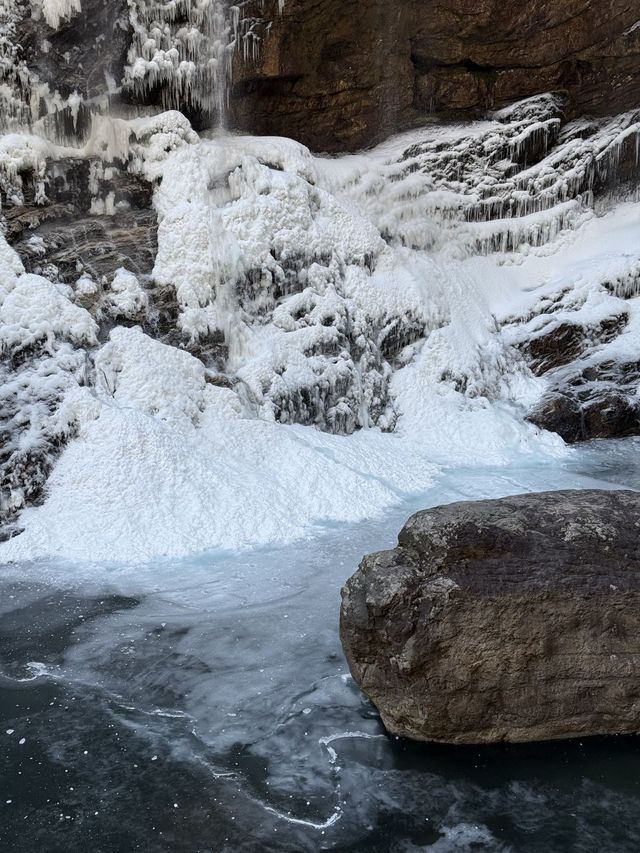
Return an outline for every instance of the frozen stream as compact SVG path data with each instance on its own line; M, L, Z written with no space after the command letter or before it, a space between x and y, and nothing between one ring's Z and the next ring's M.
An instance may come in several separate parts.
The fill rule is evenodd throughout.
M633 738L474 749L421 746L390 739L348 675L338 639L339 589L365 552L393 545L398 529L412 511L431 504L549 488L599 486L640 488L640 440L593 443L552 462L499 469L455 469L441 475L430 491L376 521L331 527L296 545L235 555L212 554L132 568L51 563L3 567L0 579L0 848L4 851L234 851L524 851L528 853L638 851L640 843L640 743Z

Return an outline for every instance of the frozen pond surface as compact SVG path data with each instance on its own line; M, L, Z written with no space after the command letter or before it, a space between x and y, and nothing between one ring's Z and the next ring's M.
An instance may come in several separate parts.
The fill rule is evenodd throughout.
M234 555L214 554L129 568L48 563L4 567L0 580L0 850L9 851L234 851L519 851L549 853L640 850L640 742L635 737L525 746L454 748L417 745L389 738L348 674L338 639L339 590L364 553L393 545L399 528L414 510L439 503L550 488L599 486L640 488L640 440L588 445L553 463L487 470L475 469L446 471L430 491L376 521L321 530L315 538L286 547Z

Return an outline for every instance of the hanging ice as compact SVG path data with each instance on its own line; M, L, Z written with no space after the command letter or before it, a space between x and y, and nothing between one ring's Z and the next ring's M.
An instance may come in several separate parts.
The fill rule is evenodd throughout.
M61 20L70 18L81 11L81 0L41 0L43 13L47 22L52 29L58 29Z
M130 12L134 33L124 84L145 101L156 93L162 108L199 111L224 128L228 104L234 52L241 46L245 58L257 50L259 39L255 32L255 19L242 17L240 5L235 5L229 0L178 0L167 4L136 0Z

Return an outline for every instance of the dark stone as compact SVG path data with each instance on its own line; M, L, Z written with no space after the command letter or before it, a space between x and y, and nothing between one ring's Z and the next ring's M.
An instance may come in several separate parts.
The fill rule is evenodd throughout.
M249 4L245 11L272 22L269 32L264 30L261 50L255 62L236 59L231 123L247 131L291 136L317 149L332 151L358 148L399 129L411 126L433 112L480 111L551 90L566 95L569 116L588 114L610 115L640 104L640 29L633 29L640 15L637 4L619 0L525 0L516 4L491 0L348 0L287 0L280 15L275 0Z
M18 242L26 232L30 236L40 226L49 221L69 220L77 215L77 210L74 204L64 204L30 205L15 205L8 207L3 211L4 229L4 235L10 243Z
M47 265L56 267L58 279L72 285L83 273L99 283L104 279L111 279L118 268L124 267L139 276L150 276L154 264L157 247L157 220L154 210L121 210L112 216L90 216L46 222L28 234L28 238L35 236L43 238L44 254L34 253L28 240L15 246L27 270L31 272L53 274Z
M396 549L366 556L342 592L341 639L353 678L379 709L384 725L392 734L443 743L476 743L541 740L601 734L638 733L640 725L640 493L586 490L538 493L487 501L457 503L417 513L403 526Z
M586 438L614 438L640 434L640 406L618 391L611 391L593 400L583 408L583 433Z
M600 387L596 386L579 395L575 394L570 388L563 391L553 391L546 395L541 402L528 416L529 421L542 428L558 434L567 442L571 443L598 438L613 438L640 435L640 405L622 390L609 386Z
M151 318L141 325L143 331L167 344L184 350L201 361L210 372L205 375L205 380L213 384L220 385L226 387L227 383L223 378L222 372L228 359L229 349L222 331L216 330L195 340L189 338L175 328L177 321L177 302L175 314L176 319L172 328L168 322L168 314L158 313L157 319L152 316L157 306L156 298L157 288L153 288L149 291L152 302Z
M5 195L2 207L5 236L17 249L27 270L57 277L68 283L74 283L84 271L99 281L102 276L111 277L118 267L123 266L140 275L149 275L153 267L157 246L157 220L152 205L153 186L138 176L123 169L113 168L108 171L109 178L96 178L95 196L104 199L111 195L116 209L114 216L91 216L90 172L95 162L77 159L52 159L47 162L44 180L44 198L36 197L35 186L38 179L31 171L22 175L22 204L14 204ZM33 236L42 238L41 248L29 242Z
M629 321L628 312L624 311L603 320L595 326L584 326L578 323L562 322L548 331L521 345L533 373L537 375L549 375L550 388L542 399L528 415L528 420L540 427L559 434L568 443L597 438L613 438L640 434L640 406L635 398L640 378L640 366L637 362L596 361L594 356L600 346L614 339L624 331Z
M585 336L583 326L565 322L555 327L552 331L535 338L527 345L527 353L531 361L531 369L534 374L539 376L556 367L568 364L579 356L583 348Z
M579 402L574 396L567 393L558 392L544 397L540 404L527 416L529 421L543 429L559 434L566 442L571 443L579 441L584 437L581 406Z
M45 193L48 203L74 205L79 213L88 213L91 205L91 195L89 190L90 172L91 165L89 160L77 159L52 159L47 161L45 179ZM25 201L31 200L27 195Z
M624 312L604 320L595 327L586 327L576 323L562 322L550 331L536 337L525 346L525 352L529 359L532 372L539 376L559 367L569 364L580 356L588 345L592 347L608 342L618 336L628 324L629 316Z

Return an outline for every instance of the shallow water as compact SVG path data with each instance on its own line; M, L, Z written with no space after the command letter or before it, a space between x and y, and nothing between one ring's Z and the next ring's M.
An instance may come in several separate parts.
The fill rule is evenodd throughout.
M559 851L637 851L640 847L640 741L634 738L597 739L553 744L460 748L412 744L388 737L348 674L338 639L339 588L366 551L392 546L402 522L417 508L453 500L551 488L592 486L640 488L640 441L594 442L553 465L447 471L428 493L396 509L384 519L346 527L334 526L297 545L236 555L213 554L134 567L44 564L3 568L0 582L0 847L4 851L317 851Z

